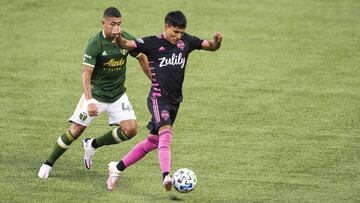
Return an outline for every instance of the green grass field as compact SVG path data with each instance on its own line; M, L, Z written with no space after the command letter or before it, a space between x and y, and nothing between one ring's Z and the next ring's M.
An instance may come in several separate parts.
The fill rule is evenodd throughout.
M1 0L0 5L0 108L0 202L278 202L360 202L360 0L256 0L184 1L166 0L70 1ZM36 175L41 164L47 157L55 141L69 126L67 119L72 113L82 92L81 81L83 50L88 38L101 29L100 21L103 10L110 5L120 8L124 18L122 28L137 36L145 36L162 32L164 15L170 10L181 9L188 17L187 32L205 39L211 38L215 31L220 31L223 36L222 48L216 52L196 51L191 55L184 84L184 99L173 131L172 156L173 169L188 167L194 169L199 181L196 189L187 195L173 191L169 195L162 190L161 176L156 153L152 153L124 172L116 190L108 193L106 186L107 163L113 160L118 161L138 142L146 136L146 125L150 117L146 104L149 82L134 59L129 59L127 77L128 94L137 114L139 127L139 135L128 142L99 149L94 159L94 168L90 171L85 170L82 163L83 154L80 139L58 160L48 180L40 180ZM82 137L96 137L108 131L106 115L101 115L87 130Z

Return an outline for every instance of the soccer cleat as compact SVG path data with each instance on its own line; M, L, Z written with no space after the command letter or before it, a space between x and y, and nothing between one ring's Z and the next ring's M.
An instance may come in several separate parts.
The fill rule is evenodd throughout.
M84 140L83 138L84 157L84 164L87 169L90 169L92 166L92 156L95 154L96 150L96 149L92 147L91 142L92 144L93 139L89 138L85 138Z
M48 178L49 174L52 169L52 167L46 164L42 164L42 165L39 170L38 175L39 178L46 179Z
M115 162L111 162L108 164L109 176L107 182L107 186L110 191L114 190L114 189L116 185L116 181L118 178L121 172L121 171L118 170L116 166L119 163Z
M169 175L165 176L165 177L163 181L163 186L166 191L170 191L172 187L172 179L170 175Z

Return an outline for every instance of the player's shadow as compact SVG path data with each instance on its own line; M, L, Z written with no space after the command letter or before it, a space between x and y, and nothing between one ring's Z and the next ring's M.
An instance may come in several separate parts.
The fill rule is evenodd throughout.
M169 195L169 199L173 201L182 201L184 200L180 198L175 195Z
M161 192L164 192L164 195L160 195L152 193L142 190L142 188L138 188L138 186L131 183L135 182L137 181L129 181L124 178L123 180L127 180L122 182L124 187L127 188L132 188L132 189L127 191L129 195L131 193L132 195L137 196L144 196L144 197L152 199L155 202L161 202L165 200L163 199L167 199L173 201L184 201L184 199L178 197L177 195L173 194L174 190L170 192L165 192L162 187L160 188ZM137 192L135 191L142 191L142 195ZM167 193L172 193L170 194L165 194ZM134 178L131 179L134 180Z

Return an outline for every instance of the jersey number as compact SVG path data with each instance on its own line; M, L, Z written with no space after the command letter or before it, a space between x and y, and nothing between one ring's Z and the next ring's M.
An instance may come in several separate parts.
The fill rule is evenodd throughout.
M126 111L131 111L131 106L128 104L122 103L122 110L124 111L128 110Z

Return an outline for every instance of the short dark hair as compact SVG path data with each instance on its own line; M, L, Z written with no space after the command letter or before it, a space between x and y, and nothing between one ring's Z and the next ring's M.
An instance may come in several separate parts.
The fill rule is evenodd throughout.
M117 8L113 7L107 7L109 8L105 9L103 16L103 18L110 17L121 17L121 13L120 12Z
M185 16L181 11L177 10L176 11L172 11L167 14L165 18L165 23L171 26L182 28L186 28L187 21Z

